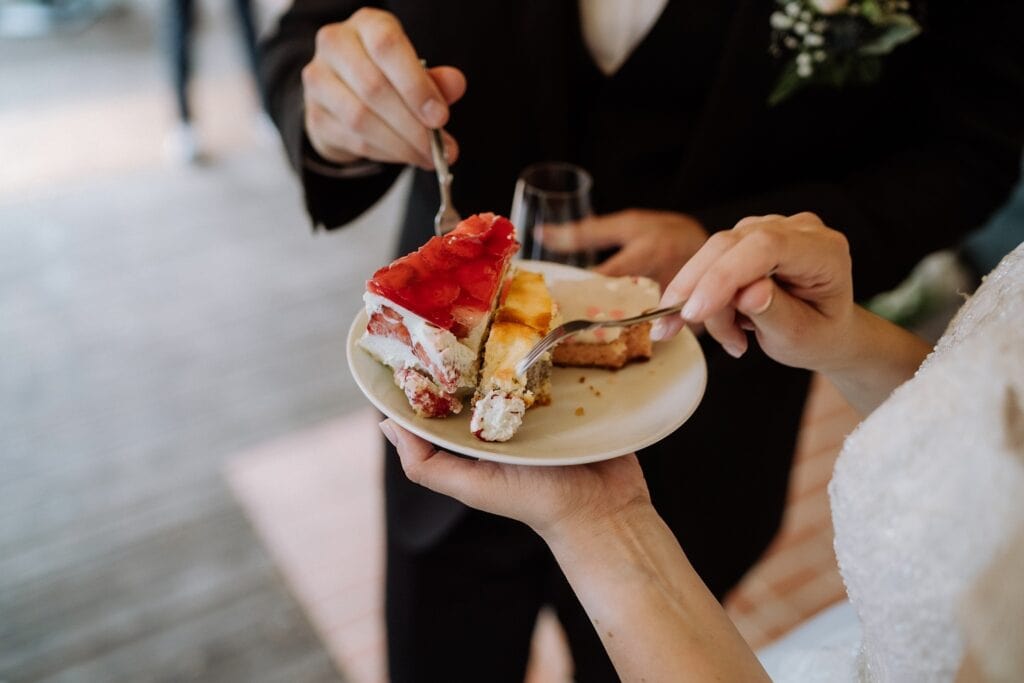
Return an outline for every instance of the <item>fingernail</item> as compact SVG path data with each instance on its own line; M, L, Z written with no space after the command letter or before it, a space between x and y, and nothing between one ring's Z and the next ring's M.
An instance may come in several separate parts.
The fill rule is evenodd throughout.
M702 299L697 296L693 296L688 300L681 313L683 318L689 320L694 320L703 311L704 303Z
M378 425L387 440L393 445L397 447L397 435L389 420L384 420Z
M661 341L663 338L666 331L666 325L663 318L658 318L653 323L650 332L650 336L653 341Z
M431 98L426 101L422 106L421 111L425 121L431 128L437 128L441 126L444 119L445 109L441 102L437 99Z
M769 309L773 302L774 294L774 289L769 291L769 295L764 303L755 310L751 311L751 315L759 315L765 313Z

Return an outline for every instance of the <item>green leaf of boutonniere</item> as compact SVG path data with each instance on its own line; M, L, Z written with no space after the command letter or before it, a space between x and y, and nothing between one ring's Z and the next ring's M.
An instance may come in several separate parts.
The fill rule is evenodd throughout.
M863 0L859 7L860 15L872 23L877 23L883 19L886 13L876 0Z
M873 83L880 77L882 69L882 58L872 55L860 56L849 54L832 61L827 69L816 70L810 77L800 77L795 59L790 61L784 68L774 89L770 94L768 100L769 106L775 106L787 99L802 88L815 85L826 86L837 89L852 85Z
M774 89L769 96L768 101L769 106L774 106L780 103L786 99L797 90L804 85L806 81L798 75L795 61L790 61L784 68L778 80Z
M836 88L874 83L881 77L883 57L921 33L921 28L911 13L911 0L843 0L836 2L821 0L775 0L778 9L770 15L772 39L768 52L783 64L778 79L768 98L768 105L775 106L806 86L820 86Z
M861 54L881 56L887 54L899 45L909 41L918 35L921 29L918 23L911 17L904 15L895 15L887 18L885 22L877 25L882 32L871 41L861 46L858 50Z

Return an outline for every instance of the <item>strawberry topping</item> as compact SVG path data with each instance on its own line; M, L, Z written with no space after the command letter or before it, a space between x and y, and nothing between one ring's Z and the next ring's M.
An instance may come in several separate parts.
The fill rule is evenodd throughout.
M462 221L454 231L442 237L433 237L418 250L377 271L367 285L368 290L397 303L438 326L461 336L465 335L491 307L507 262L519 247L514 235L514 227L507 219L490 213L473 215Z

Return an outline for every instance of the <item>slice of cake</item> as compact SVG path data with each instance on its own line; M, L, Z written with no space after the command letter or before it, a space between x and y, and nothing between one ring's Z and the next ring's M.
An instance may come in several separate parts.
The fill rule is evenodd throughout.
M442 237L433 237L420 249L378 270L368 282L364 300L369 321L360 345L378 360L393 370L396 384L403 390L415 412L422 417L441 417L460 412L462 405L460 395L477 386L480 351L512 256L518 249L514 228L507 219L488 213L468 217L452 232Z
M586 319L595 320L615 320L634 316L656 307L660 300L660 287L655 281L642 277L608 277L596 275L583 280L561 281L552 285L552 292L564 320ZM617 369L634 359L649 359L652 353L650 334L651 322L646 322L622 328L610 327L578 333L557 345L552 351L554 364L561 366L590 366Z
M486 441L508 441L521 425L526 410L534 405L544 405L550 402L551 384L551 354L547 354L530 368L525 377L517 377L514 367L530 350L557 323L554 303L542 275L518 269L507 286L486 343L480 382L474 397L474 406L470 429L477 438Z

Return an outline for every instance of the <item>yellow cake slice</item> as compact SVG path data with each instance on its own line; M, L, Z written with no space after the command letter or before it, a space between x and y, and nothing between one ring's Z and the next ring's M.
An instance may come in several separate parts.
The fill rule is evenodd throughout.
M516 377L515 366L530 350L557 322L558 315L553 300L542 275L518 269L509 281L491 327L485 346L481 376L473 401L474 405L470 431L478 438L485 441L505 441L510 440L522 423L526 410L534 405L544 405L550 402L552 364L548 353L530 368L525 377Z

